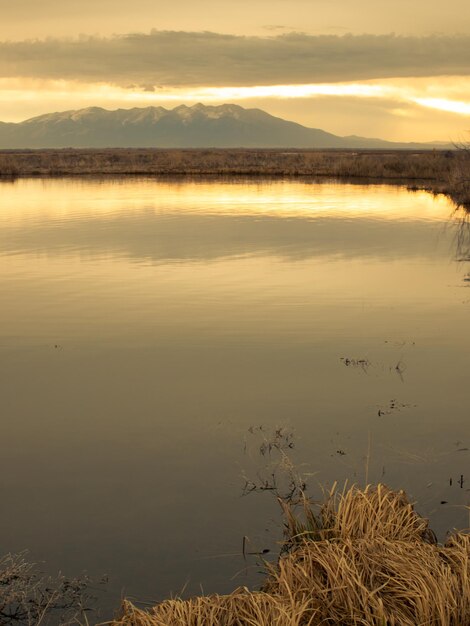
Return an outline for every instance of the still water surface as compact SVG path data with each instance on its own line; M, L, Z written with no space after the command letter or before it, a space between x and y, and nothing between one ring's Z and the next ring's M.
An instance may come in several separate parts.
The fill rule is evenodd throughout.
M335 480L364 482L367 464L369 480L407 489L440 534L450 527L468 525L467 505L470 497L469 358L470 268L457 246L459 229L449 200L396 187L276 181L164 181L128 179L124 180L24 180L0 185L0 390L1 404L0 439L1 553L29 549L33 560L46 561L48 570L111 576L105 606L116 606L121 593L156 601L187 586L185 593L227 591L237 585L256 583L256 559L246 565L240 554L243 535L248 535L252 550L270 550L274 558L281 530L278 506L270 493L241 494L246 480L259 481L269 460L258 449L278 427L293 436L292 460L307 477L312 495Z

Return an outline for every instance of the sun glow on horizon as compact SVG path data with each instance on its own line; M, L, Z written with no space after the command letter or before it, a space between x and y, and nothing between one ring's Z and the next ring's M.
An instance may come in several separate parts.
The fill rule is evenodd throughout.
M63 80L55 81L43 81L8 79L0 79L0 102L11 101L12 97L27 101L34 96L89 100L122 100L130 102L167 103L184 101L193 102L203 101L207 103L231 100L242 100L266 98L278 98L285 99L329 96L367 98L378 98L387 96L392 89L388 86L354 83L269 85L206 87L188 88L184 87L174 88L144 88L134 87L126 89L109 84L86 84Z
M182 104L193 105L200 102L207 105L216 105L239 102L242 106L261 108L275 115L309 126L315 125L337 134L364 134L364 130L357 132L352 119L347 132L340 133L345 127L335 128L335 122L331 123L334 99L337 99L341 117L349 103L358 111L356 103L364 102L364 111L381 109L389 120L395 120L395 125L387 128L388 136L371 127L368 136L381 134L383 138L397 140L397 133L407 140L420 140L410 134L416 132L412 120L424 119L427 125L420 129L422 140L435 142L438 124L434 124L431 111L448 115L447 119L440 117L442 140L450 140L453 133L466 132L457 119L470 115L470 78L440 77L432 80L419 78L401 79L367 80L362 82L236 86L165 87L131 86L127 88L105 83L85 83L63 80L44 80L24 78L0 79L0 120L6 122L18 122L47 113L98 106L109 109L155 106L171 108ZM320 108L320 113L308 115L309 102ZM321 123L322 107L324 108L330 122ZM303 107L302 120L298 118L299 106ZM399 125L405 122L409 124L408 131ZM427 118L422 115L423 110L429 111ZM454 126L450 127L451 117L455 118ZM290 110L295 102L299 103L296 109ZM274 110L270 109L271 102Z
M11 102L12 97L28 101L33 95L37 98L53 98L74 100L118 100L162 103L186 100L190 102L200 101L211 102L268 98L290 99L320 97L384 98L413 103L423 106L466 115L470 115L470 102L444 96L451 89L445 83L440 90L444 97L427 97L430 90L418 84L413 86L412 78L407 85L402 80L393 85L393 79L346 83L282 84L270 85L199 87L195 88L185 87L140 87L136 86L125 88L105 83L100 84L61 80L0 79L0 102ZM433 86L432 96L438 91L440 81L436 80ZM470 97L470 80L468 85L464 85L464 89Z
M440 98L417 98L413 101L421 106L462 115L466 115L470 116L470 102L466 102L451 100Z

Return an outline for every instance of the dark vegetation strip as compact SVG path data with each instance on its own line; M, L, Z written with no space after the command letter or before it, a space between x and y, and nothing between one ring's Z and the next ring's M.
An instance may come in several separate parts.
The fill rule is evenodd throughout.
M450 195L458 204L470 206L470 149L464 146L455 150L437 151L307 150L283 149L73 149L15 150L0 151L0 177L11 178L36 176L117 175L185 176L210 176L329 177L347 180L383 180L399 183L407 182L412 187Z
M424 179L434 180L450 172L452 163L456 156L457 152L349 151L217 149L49 149L45 150L12 150L0 152L0 174L7 176L110 174L140 174L181 175L214 174L308 176L337 176Z

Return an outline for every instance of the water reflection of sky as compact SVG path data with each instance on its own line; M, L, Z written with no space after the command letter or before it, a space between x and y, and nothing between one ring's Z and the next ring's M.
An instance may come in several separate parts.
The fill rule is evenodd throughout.
M294 461L311 474L313 483L364 479L364 456L371 439L370 478L408 489L439 529L465 524L470 482L458 487L460 474L469 480L468 381L468 301L465 263L454 262L456 236L448 200L392 187L283 182L162 182L138 179L125 181L26 180L0 186L0 234L0 391L2 399L0 489L7 506L0 524L4 552L30 548L35 558L47 560L51 567L111 574L115 601L121 590L154 599L179 590L190 579L189 590L227 590L252 578L229 578L244 566L237 554L243 534L274 550L279 525L276 504L264 496L240 497L244 471L255 472L265 459L243 453L249 427L285 425L295 431ZM367 367L346 366L344 358L367 360Z
M372 187L366 195L361 187L350 185L328 185L276 182L260 184L224 183L162 183L146 180L136 183L119 183L25 180L2 188L2 249L4 253L90 254L101 256L110 254L155 262L174 260L202 260L236 255L269 253L281 256L298 257L327 255L370 256L424 254L420 231L425 225L431 227L448 218L449 204L443 199L433 199L423 192L416 195L412 204L409 195L391 187Z

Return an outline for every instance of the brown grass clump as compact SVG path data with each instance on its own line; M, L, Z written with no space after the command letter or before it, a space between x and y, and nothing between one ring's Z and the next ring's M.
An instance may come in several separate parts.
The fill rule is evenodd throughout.
M123 615L121 619L115 622L113 626L167 626L171 625L212 626L243 626L300 626L304 624L312 623L304 619L308 612L308 602L305 606L262 592L251 592L244 588L239 588L229 595L223 596L216 595L210 596L196 597L186 601L176 599L163 602L149 612L138 609L129 602L124 602L122 609Z
M300 514L293 506L282 503L286 521L286 541L277 565L268 566L267 579L261 591L254 593L242 587L225 596L216 595L164 601L148 611L140 610L127 601L123 605L121 615L112 626L268 626L312 626L321 625L364 626L468 626L470 622L470 534L455 533L444 546L438 544L426 520L418 515L404 493L393 491L382 485L361 490L353 486L339 494L332 491L318 508L306 499L301 504Z

